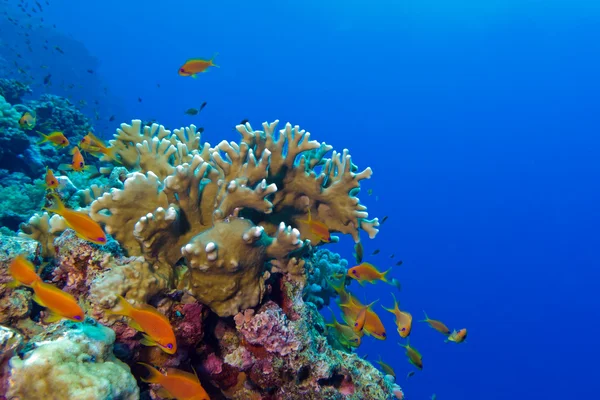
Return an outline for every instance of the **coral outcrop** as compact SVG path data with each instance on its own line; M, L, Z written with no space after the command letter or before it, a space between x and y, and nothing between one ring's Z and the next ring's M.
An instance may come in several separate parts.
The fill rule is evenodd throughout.
M171 131L158 124L147 125L136 119L130 124L123 124L109 143L113 156L101 160L113 164L100 168L105 177L92 185L60 177L57 192L66 204L89 214L110 236L103 247L79 238L60 216L39 212L21 225L20 237L9 237L6 261L0 260L0 306L5 317L1 322L15 330L19 352L13 352L4 376L11 376L1 393L23 398L49 397L49 391L63 398L126 399L144 396L161 399L157 385L137 385L126 363L138 374L134 363L141 361L158 367L198 371L201 383L214 399L390 399L398 388L369 363L347 349L331 347L319 309L336 295L328 283L328 276L345 274L347 263L335 254L321 249L322 229L360 239L361 229L371 238L377 234L378 220L370 220L357 196L361 180L371 177L370 168L359 172L346 150L330 154L331 146L311 139L310 133L288 124L276 132L277 122L263 124L263 130L253 130L249 123L235 127L242 137L238 143L222 141L214 147L202 140L201 131L192 126ZM45 311L33 305L30 288L8 288L7 266L10 259L21 253L32 254L35 262L48 261L38 270L43 280L74 296L89 316L85 323L44 323ZM168 319L177 339L177 352L171 356L158 348L141 345L141 336L126 319L108 312L116 303L120 295L138 307L149 303ZM42 382L33 388L23 383L33 380ZM78 382L70 387L64 384L68 378Z
M30 340L22 355L12 357L10 361L10 379L7 394L7 398L36 399L73 399L106 400L112 399L135 400L139 399L139 388L127 365L114 357L112 349L116 334L110 329L89 321L79 324L64 322L56 325Z
M4 97L7 102L13 105L23 103L22 97L23 97L32 93L31 89L28 85L17 80L13 79L0 78L0 96Z
M361 180L371 176L370 168L357 174L346 149L342 154L334 152L331 159L323 158L332 147L312 140L309 133L287 124L278 134L274 131L278 123L263 124L264 131L254 131L249 124L236 127L243 137L240 143L222 141L214 148L203 142L194 125L171 132L159 125L143 126L140 120L134 120L131 125L122 124L111 144L123 165L137 171L128 176L123 189L110 190L91 204L91 217L105 225L107 231L118 241L130 256L142 256L149 263L175 265L185 258L185 271L178 273L177 287L186 290L221 316L232 315L243 309L257 305L264 295L265 263L273 258L283 262L304 246L301 238L315 239L310 227L301 222L307 219L310 211L313 220L322 222L333 232L349 233L358 241L359 229L365 229L372 238L377 232L378 220L367 220L367 213L355 195Z

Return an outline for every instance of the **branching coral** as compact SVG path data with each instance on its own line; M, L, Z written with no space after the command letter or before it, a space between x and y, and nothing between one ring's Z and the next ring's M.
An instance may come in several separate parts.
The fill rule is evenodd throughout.
M37 213L30 218L28 222L20 225L20 229L19 236L29 238L37 241L41 244L43 257L50 257L55 255L54 241L58 235L66 229L66 225L62 217L55 215L51 216L46 212L41 213Z
M264 293L265 262L273 259L284 265L291 253L303 247L300 237L311 238L311 230L298 221L306 219L308 211L312 210L313 219L323 222L333 231L351 234L357 240L359 228L366 229L371 237L376 234L377 220L366 220L367 214L355 196L360 180L370 177L371 169L356 174L347 151L340 154L334 152L331 159L323 159L331 147L310 139L310 134L288 124L278 135L274 133L277 123L263 125L265 131L253 131L249 124L236 127L243 137L240 143L222 141L213 149L207 143L201 144L200 134L193 125L172 132L159 125L145 126L137 119L129 125L122 124L111 144L120 162L127 167L138 171L129 175L122 189L113 189L91 204L91 217L101 222L131 256L141 256L148 262L174 266L184 257L186 262L176 287L185 289L220 315L230 315L259 303Z

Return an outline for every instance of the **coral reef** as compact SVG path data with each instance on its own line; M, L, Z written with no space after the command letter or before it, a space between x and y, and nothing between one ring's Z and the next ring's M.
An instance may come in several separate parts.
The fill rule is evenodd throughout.
M281 293L290 307L285 309L272 301L265 303L257 310L247 310L235 316L235 328L219 321L214 334L220 346L216 349L205 349L203 369L218 387L232 399L244 399L268 397L279 399L390 399L392 391L392 383L384 379L383 375L370 364L355 354L332 349L323 335L325 328L322 317L311 303L304 303L301 298L303 279L296 280L286 275L279 282Z
M17 80L13 79L0 78L0 96L4 98L8 103L12 105L19 104L23 102L22 97L23 97L32 93L32 91L28 85Z
M37 116L38 126L45 131L60 131L73 143L78 143L92 128L91 121L66 98L49 94L42 94L38 100L31 100L24 103L24 106Z
M33 211L42 207L43 203L45 188L43 181L39 180L35 180L32 184L26 183L4 185L0 185L0 225L16 231L20 224L28 220ZM23 181L27 181L26 177Z
M20 117L20 113L0 94L0 128L7 128L11 127L16 128L18 127L18 122Z
M28 87L18 81L5 79L0 81L0 90L11 95L9 103L0 94L0 170L6 170L10 172L20 172L33 179L42 177L46 166L50 165L55 166L70 159L70 155L66 151L62 151L48 143L38 144L40 137L35 131L46 133L54 131L62 131L73 145L78 143L85 134L92 130L90 120L73 105L68 99L48 94L42 94L38 100L28 100L24 104L20 104L20 96L28 93ZM26 131L20 128L18 122L21 116L26 110L36 116L36 123L34 129Z
M263 130L253 130L250 124L236 126L242 138L239 143L221 141L215 148L204 142L195 126L170 131L157 124L147 125L138 120L122 125L109 145L117 159L100 169L104 176L93 182L58 176L57 192L67 205L88 213L110 236L102 247L79 238L60 216L39 212L20 225L19 237L5 237L7 258L0 261L0 305L4 318L1 322L16 331L2 331L6 338L18 337L20 352L11 354L7 384L0 393L23 398L49 397L48 390L62 398L160 398L159 385L140 385L141 394L125 361L138 376L136 361L159 367L198 371L201 383L214 399L390 399L399 388L366 361L350 351L331 347L323 320L318 311L336 295L326 280L331 275L345 274L348 264L334 253L321 249L321 239L307 219L334 233L348 234L357 242L362 229L372 238L377 234L378 220L371 220L357 197L360 181L371 176L370 168L359 173L346 150L326 158L332 147L310 139L310 133L289 124L276 133L277 122L263 124ZM44 323L43 312L33 302L30 288L8 289L7 264L11 258L23 253L32 254L36 264L48 260L38 271L43 280L74 296L89 316L85 323ZM151 305L169 320L177 341L177 352L171 356L157 347L142 346L140 334L127 318L110 313L120 295L136 306ZM60 117L45 113L46 104L35 109L47 120ZM24 384L27 380L42 382L33 388ZM69 388L65 379L78 381ZM41 102L52 103L55 99L48 97Z

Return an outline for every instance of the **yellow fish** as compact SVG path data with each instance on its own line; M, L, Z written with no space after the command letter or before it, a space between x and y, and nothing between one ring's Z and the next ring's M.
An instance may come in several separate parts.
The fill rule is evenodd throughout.
M23 129L29 130L34 128L36 123L36 117L34 116L29 112L24 112L18 122L20 127Z
M420 370L422 370L423 366L422 357L420 353L417 350L410 346L410 345L407 340L407 345L403 345L402 343L398 343L400 346L405 348L406 350L406 354L408 358L410 363L412 364Z
M464 328L458 331L454 330L448 337L445 341L446 342L450 341L453 342L457 343L461 343L465 341L467 337L467 330L468 329Z
M410 335L412 327L412 316L410 313L399 310L399 304L396 299L393 293L392 294L394 301L394 308L392 309L387 308L383 307L385 310L390 312L395 315L397 328L399 334L402 338L406 338Z
M55 146L63 148L69 146L69 141L62 132L58 131L54 131L47 135L39 131L36 132L44 138L37 144L43 144L41 143L49 142Z

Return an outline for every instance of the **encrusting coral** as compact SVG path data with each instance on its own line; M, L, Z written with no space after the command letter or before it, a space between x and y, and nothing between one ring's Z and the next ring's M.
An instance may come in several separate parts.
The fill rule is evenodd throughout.
M110 399L139 400L139 389L127 365L114 357L112 349L116 334L110 329L90 322L76 324L66 321L56 325L30 340L29 348L22 357L17 356L10 359L10 381L7 393L8 398L35 399L86 399L91 400Z

